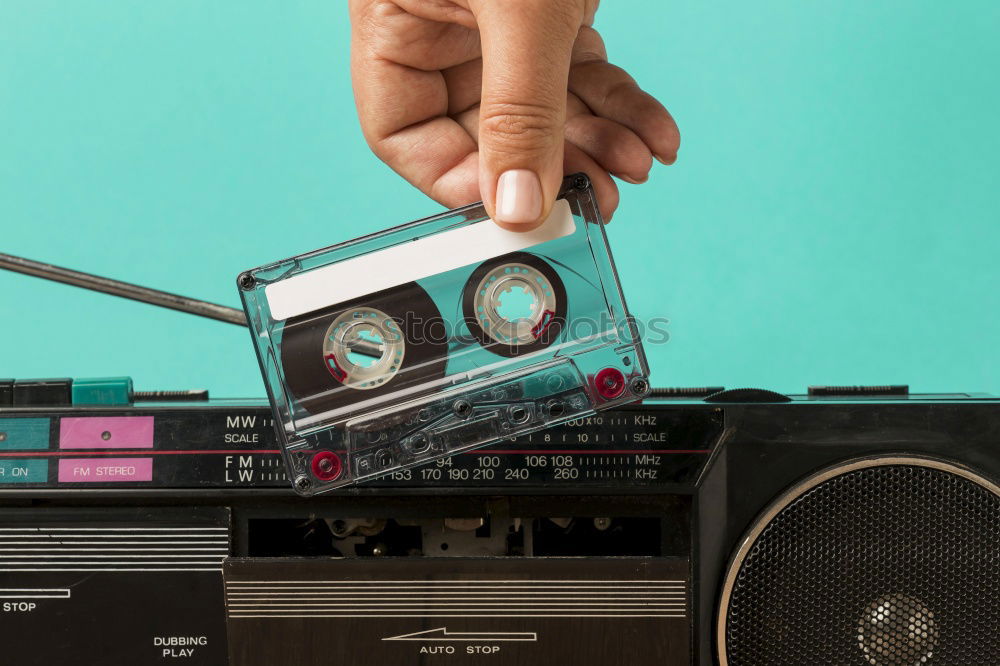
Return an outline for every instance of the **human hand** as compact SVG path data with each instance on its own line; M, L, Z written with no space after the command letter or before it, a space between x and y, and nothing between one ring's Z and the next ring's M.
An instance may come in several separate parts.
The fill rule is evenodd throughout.
M666 108L641 89L625 71L607 62L603 40L591 26L599 0L351 0L353 84L362 130L374 153L413 185L448 208L483 200L490 216L504 228L523 231L536 227L547 217L565 173L586 172L594 185L604 218L610 220L620 197L611 174L629 183L645 182L654 157L666 164L675 162L680 133Z

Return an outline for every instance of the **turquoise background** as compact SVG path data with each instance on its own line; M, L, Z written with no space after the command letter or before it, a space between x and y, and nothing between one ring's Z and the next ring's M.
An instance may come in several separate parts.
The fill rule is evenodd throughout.
M1000 3L990 1L786 0L691 2L607 0L597 18L611 57L672 109L684 139L676 167L657 166L646 186L623 186L622 204L609 231L628 301L638 316L670 318L671 342L648 349L657 385L757 385L793 392L813 383L909 383L917 390L1000 390L998 275L1000 168ZM355 117L348 72L348 26L344 2L3 0L0 11L0 249L8 252L237 306L234 278L240 270L433 213L439 208L390 172L366 149ZM133 375L138 389L208 388L218 396L264 395L246 330L0 271L0 377Z

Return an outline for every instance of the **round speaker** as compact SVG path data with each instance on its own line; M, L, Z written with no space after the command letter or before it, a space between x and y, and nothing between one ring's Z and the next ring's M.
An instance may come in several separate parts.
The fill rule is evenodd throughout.
M785 492L756 520L734 555L726 573L718 611L716 635L720 666L996 666L1000 661L1000 487L966 468L932 459L916 457L878 457L850 461L818 473Z

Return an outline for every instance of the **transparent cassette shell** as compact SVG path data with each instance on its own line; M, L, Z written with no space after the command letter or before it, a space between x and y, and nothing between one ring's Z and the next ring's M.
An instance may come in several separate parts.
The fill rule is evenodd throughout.
M581 175L567 177L552 214L537 232L505 232L491 222L480 203L241 273L238 283L294 489L309 496L527 433L642 398L649 391L648 368L635 323L627 310L589 179Z

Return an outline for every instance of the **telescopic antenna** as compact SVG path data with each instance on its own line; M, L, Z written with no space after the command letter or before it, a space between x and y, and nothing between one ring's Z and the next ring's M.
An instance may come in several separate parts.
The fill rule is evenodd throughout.
M0 253L0 268L103 293L150 304L207 318L247 327L245 313L238 309L116 280L2 253Z

